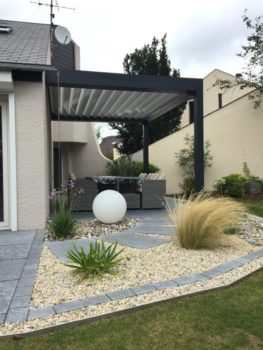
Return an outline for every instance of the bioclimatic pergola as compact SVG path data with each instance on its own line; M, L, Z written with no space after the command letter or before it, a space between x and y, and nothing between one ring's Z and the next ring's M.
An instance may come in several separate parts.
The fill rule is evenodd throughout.
M148 172L149 159L148 152L148 128L149 122L159 117L178 106L190 98L194 99L194 135L195 157L195 187L197 191L201 190L204 184L203 139L203 83L202 79L164 77L144 75L133 75L109 73L104 73L84 71L46 71L46 83L49 89L49 97L51 116L51 120L70 121L115 122L137 122L142 124L143 128L143 151L144 171Z

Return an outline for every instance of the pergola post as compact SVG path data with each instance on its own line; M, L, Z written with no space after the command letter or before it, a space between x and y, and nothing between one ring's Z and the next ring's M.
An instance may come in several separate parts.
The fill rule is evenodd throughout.
M148 120L147 120L143 122L143 169L144 173L149 173L149 149L148 151L149 145L149 125Z
M195 191L199 192L203 189L204 185L204 143L203 120L203 81L200 81L200 86L197 90L195 95L194 104L194 151L195 149L194 155L194 159L195 181Z

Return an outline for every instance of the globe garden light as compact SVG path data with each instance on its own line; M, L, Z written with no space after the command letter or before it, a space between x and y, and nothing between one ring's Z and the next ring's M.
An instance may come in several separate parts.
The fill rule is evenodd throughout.
M96 218L101 222L106 224L110 224L115 223L122 220L125 215L127 208L127 204L125 199L119 192L112 190L106 190L99 193L95 198L93 202L93 212Z

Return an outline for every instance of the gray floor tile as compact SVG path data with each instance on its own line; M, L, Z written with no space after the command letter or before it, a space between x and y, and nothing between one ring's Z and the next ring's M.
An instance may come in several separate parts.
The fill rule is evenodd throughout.
M30 244L21 244L19 245L16 244L12 245L6 245L8 246L1 245L0 248L0 259L16 259L27 258L30 248Z
M0 245L8 245L27 244L31 244L34 238L36 231L34 230L30 230L32 231L19 231L15 232L7 231L0 231Z
M153 217L151 218L142 218L139 222L138 224L141 225L149 225L153 226L160 225L171 225L171 223L169 219L163 218L157 218Z
M31 297L31 295L27 295L29 296L18 296L13 298L11 304L10 303L10 308L17 308L28 307L30 303Z
M0 281L15 280L20 278L23 268L24 264L26 260L24 259L16 259L18 260L12 259L14 260L0 260Z
M100 304L111 301L107 295L105 294L101 294L101 295L90 297L82 298L81 301L84 305L85 306L90 306Z
M83 308L84 306L83 302L80 300L75 300L73 301L68 302L61 304L55 305L54 308L57 314L58 313L67 312L77 310Z
M154 284L149 283L149 284L140 285L130 288L132 292L133 292L137 295L140 295L148 292L152 292L157 290L157 289Z
M31 296L33 288L33 285L30 285L26 286L18 286L15 292L14 297L29 296Z
M138 225L129 230L136 233L154 234L161 235L166 235L170 236L175 234L175 230L173 227L169 226L155 225L157 226L149 225Z
M163 280L165 281L156 282L152 284L156 287L155 288L159 290L164 289L171 288L177 286L177 283L173 280Z
M129 289L125 289L123 290L116 291L108 293L107 292L107 296L112 300L117 300L129 297L135 296L136 294Z
M124 232L122 233L117 233L104 236L104 240L108 242L116 242L116 241L121 245L139 249L146 249L158 246L166 243L170 240L163 238L151 236L141 234L133 233L128 233Z
M3 324L4 322L4 320L6 316L5 312L4 314L0 314L0 324Z
M16 308L14 309L9 309L5 322L8 323L16 323L25 321L27 318L28 312L28 308Z

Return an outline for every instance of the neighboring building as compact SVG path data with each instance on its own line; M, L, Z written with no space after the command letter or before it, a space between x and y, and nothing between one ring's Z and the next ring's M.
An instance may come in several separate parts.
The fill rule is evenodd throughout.
M100 148L103 155L108 158L111 159L115 158L114 157L114 149L120 142L120 138L116 137L118 136L112 135L114 136L108 136L103 138L100 144Z
M0 20L0 229L31 229L45 227L47 218L49 214L49 193L55 183L58 188L67 177L69 171L74 171L77 177L98 174L104 169L106 160L101 154L96 139L92 123L52 122L52 133L50 120L49 103L50 96L45 81L45 70L68 69L72 70L80 68L79 55L79 48L74 41L64 46L58 43L54 37L50 41L50 25L34 23ZM55 166L52 170L52 156ZM61 147L61 157L58 151Z
M257 109L253 108L253 101L249 100L248 95L251 90L247 89L242 90L236 87L226 92L222 91L217 87L213 86L217 79L225 79L234 80L234 76L216 69L209 74L203 79L204 89L204 139L208 139L211 144L211 154L213 157L213 164L211 168L205 169L205 188L212 188L214 181L218 178L233 173L242 173L243 163L246 161L253 175L263 178L263 151L262 147L263 113L263 106ZM184 147L184 136L193 134L193 105L190 99L182 116L182 128L178 131L154 143L149 146L149 161L155 164L167 175L167 193L176 193L181 192L180 183L183 177L183 171L176 163L175 153ZM142 151L134 153L134 159L142 160Z

